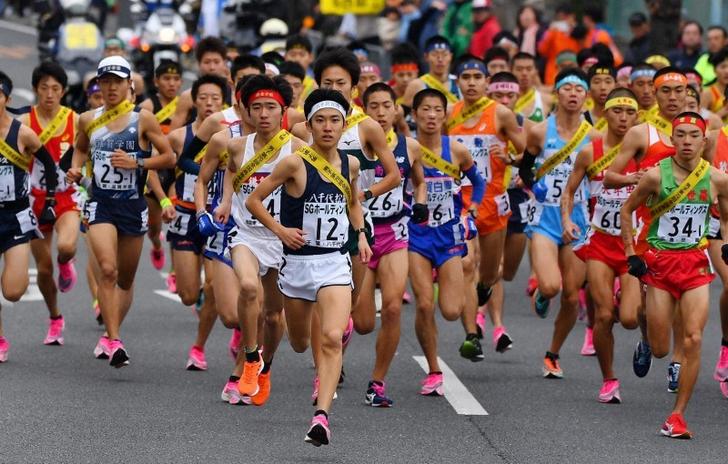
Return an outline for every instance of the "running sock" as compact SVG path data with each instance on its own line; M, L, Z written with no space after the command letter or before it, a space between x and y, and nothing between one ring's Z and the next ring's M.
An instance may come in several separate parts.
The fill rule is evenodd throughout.
M229 382L238 382L240 379L240 377L232 375L229 378Z
M470 341L475 340L476 340L479 338L477 334L478 333L470 333L466 335L466 340Z
M328 414L323 410L316 410L313 416L322 415L327 419L328 419Z
M486 286L482 283L479 282L476 287L478 300L478 306L482 306L488 302L492 294L492 287Z
M378 386L383 387L383 382L375 380L372 380L371 383Z
M547 351L545 356L552 360L553 361L555 361L559 359L559 355L551 352L549 351Z
M726 338L722 338L721 343L722 346L727 347L728 347L728 340Z
M432 371L427 375L442 374L442 372L440 371Z
M245 347L245 353L246 361L249 362L256 362L260 359L260 355L259 355L257 346L256 344L253 348Z
M53 320L57 320L62 319L63 316L61 315L57 315L59 316L51 316L50 319ZM726 346L728 346L727 344Z
M263 370L262 368L261 374L267 374L270 370L273 361L272 358L269 362L264 362Z

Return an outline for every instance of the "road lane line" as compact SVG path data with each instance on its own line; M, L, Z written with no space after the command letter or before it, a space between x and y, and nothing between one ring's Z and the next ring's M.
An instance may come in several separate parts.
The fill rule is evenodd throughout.
M4 20L0 20L0 28L6 29L12 31L29 35L37 36L37 28L21 24L17 24L9 21Z
M444 377L443 381L445 393L445 397L454 409L460 415L473 415L482 416L489 414L469 391L450 368L442 359L438 357L438 361ZM413 358L421 367L426 373L430 371L425 356L413 356Z
M155 293L161 296L169 299L176 302L181 303L183 303L182 302L179 296L166 290L154 290Z

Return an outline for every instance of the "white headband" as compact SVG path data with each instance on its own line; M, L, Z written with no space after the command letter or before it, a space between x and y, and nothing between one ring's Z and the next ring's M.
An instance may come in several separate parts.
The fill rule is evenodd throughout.
M343 106L336 102L331 100L325 100L315 104L311 109L307 117L308 122L315 114L322 109L329 108L337 110L341 113L342 118L346 119L346 112Z

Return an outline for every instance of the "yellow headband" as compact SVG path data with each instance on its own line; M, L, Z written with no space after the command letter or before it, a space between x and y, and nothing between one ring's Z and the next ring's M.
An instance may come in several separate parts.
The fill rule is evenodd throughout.
M616 97L608 100L605 104L605 110L609 109L616 106L626 106L635 110L638 110L638 104L636 100L630 97Z

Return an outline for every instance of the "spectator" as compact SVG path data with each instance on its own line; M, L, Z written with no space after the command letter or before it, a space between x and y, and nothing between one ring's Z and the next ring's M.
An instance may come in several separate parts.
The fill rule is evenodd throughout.
M576 55L573 51L569 50L564 50L557 55L555 62L557 67L556 74L566 69L577 68L578 64Z
M533 6L529 5L525 5L519 8L517 16L517 26L514 32L521 51L529 54L535 56L537 55L537 45L543 37L547 29L541 22L541 13Z
M550 86L554 84L554 79L557 73L557 58L562 52L567 51L571 52L570 62L576 65L576 58L575 53L584 47L583 40L576 39L571 35L574 29L577 24L575 12L568 2L557 7L555 17L548 30L544 35L543 39L538 45L538 52L545 61L544 84Z
M650 13L651 26L650 29L650 41L652 49L652 53L665 54L674 47L678 40L679 27L678 27L681 15L682 0L645 0L646 6Z
M629 18L629 23L632 35L632 39L629 43L628 50L626 56L626 60L634 64L642 62L651 54L651 48L649 35L650 31L650 25L646 16L640 12L635 12Z
M399 7L400 15L399 43L404 43L408 41L408 36L411 23L421 17L421 13L414 0L404 0Z
M713 65L710 62L710 57L728 45L728 33L724 27L717 25L715 25L708 28L707 33L707 52L701 55L694 67L702 76L702 80L705 85L712 83L715 79L715 73Z
M382 46L385 50L390 51L395 46L399 39L399 35L401 24L401 15L398 9L393 7L386 7L383 11L377 22L379 40Z
M684 23L681 32L680 46L672 50L668 53L668 58L673 66L680 68L694 68L702 52L702 42L703 28L697 21L689 20Z
M451 42L454 56L458 57L466 52L473 36L473 23L474 19L472 9L472 4L471 0L453 0L447 8L442 24L440 34L448 38Z
M586 40L586 44L590 46L600 43L607 45L612 53L614 64L618 66L623 62L623 58L618 48L615 44L610 34L599 25L604 21L602 6L585 6L583 16L583 23L587 30Z
M485 52L493 47L495 36L501 31L501 27L496 16L492 10L492 0L473 0L472 5L472 19L474 30L469 51L471 54L480 58L484 56Z
M520 51L517 41L517 39L510 31L502 30L496 34L493 40L494 46L496 46L505 49L508 53L509 57L512 58Z
M425 43L432 37L438 35L438 24L443 13L447 8L447 4L442 0L421 0L420 7L420 17L410 23L408 34L408 41L414 44L421 50L425 50Z

